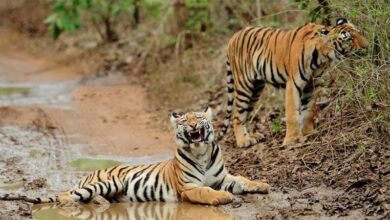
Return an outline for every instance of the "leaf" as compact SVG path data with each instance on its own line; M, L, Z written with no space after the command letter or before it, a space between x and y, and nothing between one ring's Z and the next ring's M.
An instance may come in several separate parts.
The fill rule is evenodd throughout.
M116 17L120 14L121 10L121 6L117 4L115 4L112 6L111 15L114 15L112 16Z
M55 23L58 18L57 14L52 14L48 16L44 21L44 23L48 24Z

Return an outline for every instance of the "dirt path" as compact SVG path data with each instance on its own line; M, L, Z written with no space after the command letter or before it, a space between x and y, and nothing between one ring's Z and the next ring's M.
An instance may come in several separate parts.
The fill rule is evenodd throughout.
M81 79L76 70L60 67L51 67L41 61L34 61L25 55L13 54L6 56L0 56L0 71L3 83L2 88L11 93L13 88L18 94L18 90L23 89L30 94L24 94L25 97L11 97L13 109L24 110L15 104L27 104L37 109L41 109L54 128L62 132L65 140L71 144L88 144L86 150L90 153L98 154L102 152L115 155L133 156L159 154L169 152L173 150L170 134L167 130L161 130L154 125L145 102L145 92L143 88L137 85L128 85L122 75L97 77L93 76ZM14 123L19 123L17 118ZM20 117L24 117L23 111Z
M0 169L1 191L23 192L35 194L45 193L44 187L54 191L65 190L74 184L73 178L82 175L85 171L92 170L119 163L137 164L148 163L164 160L172 157L174 146L170 132L155 125L145 102L145 92L143 88L137 85L129 85L125 77L119 74L115 75L109 74L102 76L93 75L81 78L77 71L68 67L54 66L48 62L34 59L25 54L9 53L0 53ZM17 216L23 212L13 210L15 206L24 207L20 204L8 205L0 202L0 211L10 211ZM35 184L36 180L43 182L38 184L43 190L29 189L27 185ZM68 176L64 178L61 172L65 172Z

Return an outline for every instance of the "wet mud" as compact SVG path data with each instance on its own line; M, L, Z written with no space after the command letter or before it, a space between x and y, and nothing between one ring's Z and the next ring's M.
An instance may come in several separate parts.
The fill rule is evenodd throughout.
M128 85L124 76L120 74L94 75L83 77L64 67L55 67L48 63L33 59L23 54L0 55L0 187L0 193L26 194L30 196L39 196L52 195L70 188L84 175L90 171L124 163L131 165L157 162L171 158L174 147L168 130L155 127L151 122L151 115L144 101L145 93L141 86L133 85ZM0 213L1 219L17 219L32 218L31 211L31 205L23 202L6 202L0 201Z
M39 205L32 207L34 219L57 219L61 220L80 219L100 219L104 220L115 219L128 219L147 220L151 219L158 220L207 220L211 219L216 220L229 220L240 219L240 218L224 212L214 207L210 207L185 203L161 203L152 202L148 203L127 203L115 204L105 207L94 205L87 205L69 208L46 205Z

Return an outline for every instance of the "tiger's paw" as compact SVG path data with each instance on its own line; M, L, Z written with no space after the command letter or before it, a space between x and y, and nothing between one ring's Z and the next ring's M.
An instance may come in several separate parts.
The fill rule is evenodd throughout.
M94 197L91 201L92 203L97 205L104 206L110 205L110 203L107 199L100 195L98 195Z
M270 185L266 183L258 181L250 181L252 182L250 186L249 188L248 186L248 192L253 193L255 193L268 194L270 189Z
M209 205L215 205L213 206L227 204L233 201L233 197L234 198L232 194L228 192L224 191L218 191L216 194L216 195L211 196L210 202L209 200L207 203Z
M58 207L66 210L77 210L81 205L80 203L72 200L67 200L65 201L60 201L58 205Z
M244 192L249 193L263 193L265 194L269 192L270 186L270 185L264 182L259 181L255 181L247 179L248 178L242 177L240 175L239 179L240 178L244 186Z
M246 135L240 138L237 138L236 143L237 141L237 146L241 148L247 148L252 146L258 143L259 143L259 141L262 137L262 136L258 134L254 135L250 134L246 134Z
M298 136L295 137L295 136L291 137L285 137L285 138L283 142L282 146L288 147L289 146L295 145L295 144L299 143L300 139L300 137Z
M300 140L301 142L304 141L306 141L307 138L316 134L317 132L318 134L318 130L314 129L313 130L307 131L302 131L302 135L304 139L305 138L304 140L301 138Z
M72 198L69 192L63 192L58 195L58 199L59 203L63 205L67 206L71 205L70 206L78 204L80 204Z

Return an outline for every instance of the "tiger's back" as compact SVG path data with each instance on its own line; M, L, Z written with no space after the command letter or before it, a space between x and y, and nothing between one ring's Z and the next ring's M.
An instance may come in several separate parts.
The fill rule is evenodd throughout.
M275 86L284 87L288 79L287 66L289 57L284 56L289 49L284 43L288 39L290 39L293 34L293 30L287 30L259 27L249 27L240 31L233 35L228 44L227 55L231 68L235 78L246 77L252 81L261 80L270 83ZM248 93L254 93L252 85L246 84L240 85L246 89Z

